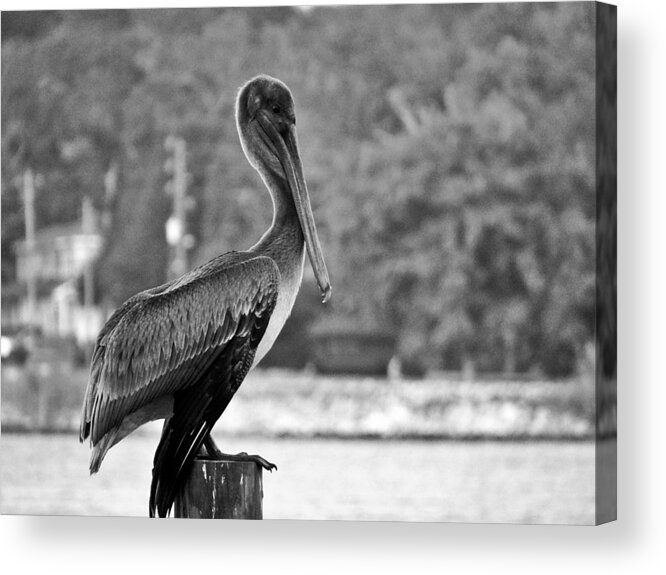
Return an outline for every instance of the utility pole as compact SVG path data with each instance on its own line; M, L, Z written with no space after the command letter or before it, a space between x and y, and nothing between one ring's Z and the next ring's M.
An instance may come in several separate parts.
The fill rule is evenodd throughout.
M166 187L167 193L173 196L173 211L166 224L166 233L167 241L172 248L173 256L168 275L173 279L184 274L187 270L187 250L193 246L193 237L186 233L186 213L191 202L188 202L187 189L186 144L184 139L170 135L165 142L165 147L172 155L167 161L165 168L172 176Z
M85 264L83 272L83 302L87 313L92 309L94 302L94 291L93 258L89 257ZM82 207L82 230L85 235L90 236L95 233L95 218L94 209L91 198L87 195L83 198Z
M111 208L117 192L118 182L118 165L114 162L109 168L105 174L104 179L104 202L101 219L101 227L105 236L107 236L111 226L112 214Z
M26 258L25 256L26 267L25 272L27 291L27 322L31 331L34 329L36 321L36 285L35 252L35 212L34 208L35 196L35 182L32 170L28 168L25 170L23 180L25 232Z

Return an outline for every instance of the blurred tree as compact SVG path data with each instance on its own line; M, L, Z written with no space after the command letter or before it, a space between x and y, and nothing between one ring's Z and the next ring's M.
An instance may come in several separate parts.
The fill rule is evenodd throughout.
M340 253L347 254L344 290L356 295L354 312L390 321L401 334L401 353L430 367L460 367L471 362L480 369L514 371L539 366L552 376L569 375L585 343L594 337L594 236L593 21L589 7L536 9L528 5L488 5L465 13L449 43L458 47L447 61L427 50L433 44L428 30L439 21L429 18L420 24L421 34L408 34L414 42L426 37L427 44L405 52L441 60L426 69L442 69L447 75L426 74L419 90L408 91L395 78L393 87L381 91L399 123L397 129L385 121L386 132L364 147L354 173L331 187L331 196L347 200L334 214L339 222L343 213L354 214L339 231ZM392 71L401 70L401 50L370 51L370 56L392 55Z
M325 7L311 8L142 10L3 14L2 89L2 281L12 276L11 244L23 233L18 177L28 165L45 176L37 202L39 226L76 218L83 194L92 195L99 208L104 203L103 178L110 165L118 166L119 192L111 208L114 215L98 276L102 296L116 305L136 291L164 281L169 256L163 232L171 201L164 193L164 139L172 133L187 140L188 194L193 199L188 224L197 241L191 264L200 263L225 250L249 248L270 222L271 206L258 176L242 157L233 116L237 87L254 74L264 72L282 78L295 92L303 163L335 290L334 305L322 310L315 298L301 297L277 364L290 355L302 366L308 343L305 327L332 316L395 332L402 359L425 368L520 371L535 369L556 377L570 374L586 343L594 338L595 193L594 12L592 4L521 4Z
M111 163L121 163L124 156L122 104L133 84L142 78L133 63L134 46L132 34L125 31L118 21L118 15L125 11L89 11L84 18L79 12L62 12L57 19L45 15L45 20L55 24L42 36L38 17L27 19L36 26L34 35L20 35L3 38L2 54L3 88L2 92L3 224L7 207L23 208L20 204L6 203L16 194L22 172L29 167L39 174L43 183L36 197L37 226L69 221L79 216L82 197L89 194L99 208L104 200L103 178ZM3 275L13 264L11 245L22 233L21 227L12 225L6 234L3 225ZM11 27L14 17L22 21L24 13L6 13L2 21ZM10 209L9 220L19 214Z

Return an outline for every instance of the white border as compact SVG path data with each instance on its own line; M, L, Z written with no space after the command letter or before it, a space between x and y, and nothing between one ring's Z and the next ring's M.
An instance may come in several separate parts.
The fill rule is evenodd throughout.
M206 572L230 574L237 570L273 573L421 573L526 573L543 575L569 573L666 573L666 555L660 514L664 509L666 438L665 325L666 278L664 272L666 193L665 99L664 58L666 54L664 4L645 0L619 0L619 330L619 429L619 522L598 528L330 522L271 521L255 523L153 521L134 519L0 517L0 570L5 573L37 572L136 573ZM140 1L1 1L1 9L184 6L186 2ZM189 5L218 5L222 3L200 0ZM276 2L236 2L241 5L264 5Z

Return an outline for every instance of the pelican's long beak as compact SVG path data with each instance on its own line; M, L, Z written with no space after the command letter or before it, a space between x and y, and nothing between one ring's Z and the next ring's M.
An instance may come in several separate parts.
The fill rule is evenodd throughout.
M325 304L331 297L331 286L315 224L308 192L299 155L295 127L291 126L285 137L281 136L265 110L257 113L257 119L273 146L284 171L292 194L305 240L307 252L322 295L322 300Z

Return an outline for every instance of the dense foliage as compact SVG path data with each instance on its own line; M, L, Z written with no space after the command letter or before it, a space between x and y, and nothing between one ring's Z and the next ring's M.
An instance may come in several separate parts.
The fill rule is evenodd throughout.
M235 132L233 109L237 87L260 71L282 78L295 92L303 162L334 287L334 305L322 311L313 288L304 290L280 348L304 363L308 341L301 326L335 319L395 332L402 359L432 368L520 371L541 370L552 376L571 374L595 334L594 9L592 4L526 4L367 7L100 11L3 14L2 77L2 283L13 278L11 243L23 233L19 175L29 166L42 175L37 204L39 226L76 219L83 194L114 216L99 269L99 293L111 304L164 280L169 256L163 229L171 201L164 191L164 140L170 133L182 136L188 143L189 194L197 201L188 222L197 242L191 263L199 263L223 250L249 248L269 222L271 206L257 176L244 159ZM104 195L104 177L112 166L119 175L117 195Z

